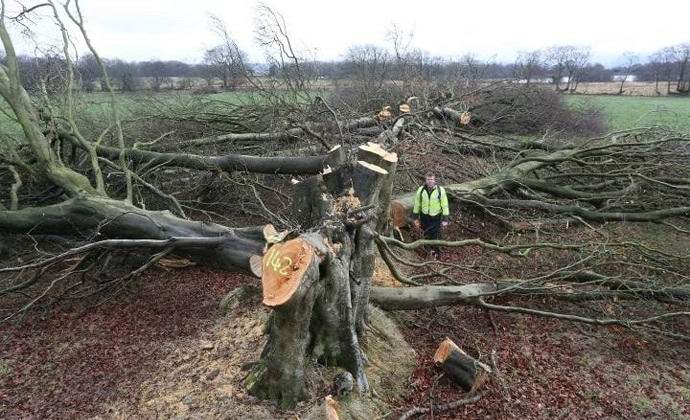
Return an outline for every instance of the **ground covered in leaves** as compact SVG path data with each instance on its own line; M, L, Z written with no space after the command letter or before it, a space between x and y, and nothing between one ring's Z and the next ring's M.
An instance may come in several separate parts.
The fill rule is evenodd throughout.
M141 384L159 369L159 362L173 353L187 342L196 340L208 330L218 316L218 302L230 290L250 280L240 275L214 272L203 268L191 267L179 270L153 269L144 274L132 294L120 296L99 307L89 309L79 306L58 309L46 314L34 314L18 324L4 324L0 328L0 418L73 418L98 415L108 415L108 406L112 403L125 401L135 405L141 394Z
M682 419L690 417L690 351L685 343L647 339L632 335L621 327L599 329L565 324L556 320L506 314L490 314L478 308L457 307L406 313L398 317L404 327L405 335L417 350L418 364L410 384L410 393L400 401L400 413L413 406L428 407L461 399L467 396L460 388L445 378L433 364L433 353L446 335L473 356L492 365L492 351L499 375L488 384L488 392L478 403L447 412L435 413L435 419L505 419L509 418L532 419L564 418L569 419Z
M262 329L266 312L257 304L222 315L217 306L223 296L232 289L257 280L196 267L174 270L152 269L143 276L133 294L123 295L105 304L88 310L79 306L58 309L48 314L35 314L16 325L3 325L0 352L0 418L75 418L79 417L128 418L294 418L299 412L278 412L271 404L250 398L240 386L249 361L255 360L262 347ZM434 419L659 418L688 418L690 412L690 351L686 343L659 340L633 335L620 327L594 329L546 319L483 311L472 306L396 313L396 317L417 354L417 367L405 387L408 391L394 403L392 419L413 407L426 407L464 398L467 394L442 376L431 360L436 347L447 335L470 354L491 365L493 352L499 375L487 385L488 392L479 402L451 411L432 414ZM446 253L443 259L469 258L459 250Z

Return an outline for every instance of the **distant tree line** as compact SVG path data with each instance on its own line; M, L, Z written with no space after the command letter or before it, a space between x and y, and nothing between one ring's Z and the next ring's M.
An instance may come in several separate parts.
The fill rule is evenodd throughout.
M393 48L374 45L357 45L348 49L340 61L308 61L297 64L299 71L312 78L324 78L334 80L355 80L365 84L367 88L373 90L388 80L407 80L411 77L424 80L443 80L461 75L476 80L511 79L526 83L551 83L556 91L576 92L581 82L607 82L616 81L620 83L619 93L623 93L625 83L631 80L654 82L657 94L688 94L690 90L690 42L664 48L644 59L632 53L624 53L619 65L611 67L591 62L590 48L573 46L554 46L546 49L520 52L513 63L482 61L469 54L456 59L434 56L422 50L410 48L402 33L395 26L387 36ZM226 43L205 51L203 62L194 64L173 60L127 61L119 59L106 60L107 71L116 88L124 93L139 90L184 90L196 87L217 87L224 89L235 89L242 86L248 73L278 76L280 72L291 71L291 64L251 64L247 62L247 54L235 45ZM18 56L25 88L32 93L60 89L64 84L61 79L65 65L60 55ZM94 56L86 55L77 59L76 68L81 87L87 91L101 90L101 75Z

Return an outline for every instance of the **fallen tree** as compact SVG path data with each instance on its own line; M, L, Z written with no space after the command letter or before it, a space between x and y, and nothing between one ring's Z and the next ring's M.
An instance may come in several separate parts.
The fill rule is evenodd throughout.
M651 130L632 130L592 139L580 144L572 144L551 152L527 149L518 152L516 158L497 173L464 183L444 185L450 196L488 210L504 208L534 209L565 216L576 216L586 220L597 221L663 222L667 218L688 216L690 208L684 205L682 197L687 195L687 176L684 172L672 174L669 167L688 154L690 138ZM406 226L410 221L415 194L408 193L393 198L391 205L391 219L396 227ZM661 202L650 201L651 191L660 194L677 194ZM681 166L674 164L674 168L682 170ZM505 197L507 193L518 197Z
M353 164L344 166L314 178L317 188L297 189L307 195L297 202L296 211L304 229L308 232L295 239L272 246L263 257L262 276L264 303L275 310L270 324L269 340L262 361L246 381L251 392L261 397L275 399L285 406L292 406L305 395L305 372L307 359L316 359L329 366L340 366L353 375L359 394L366 395L370 390L364 370L364 360L359 344L367 317L367 308L374 267L374 236L382 182L390 173L378 165L360 160ZM378 160L383 162L396 157L382 151ZM371 147L360 152L372 161Z
M423 128L404 137L413 138L429 131L434 111L399 116L373 141L350 148L344 132L380 123L371 117L327 125L318 122L280 132L232 134L193 139L168 146L143 148L118 131L111 140L85 138L71 114L72 74L68 73L65 91L67 108L61 113L45 102L33 101L22 86L19 64L3 17L0 34L7 56L0 70L0 92L22 130L22 145L0 156L10 166L9 209L0 208L0 231L6 234L59 235L70 249L0 269L0 274L7 274L0 295L27 297L19 307L3 310L3 320L29 310L55 291L55 303L63 293L81 292L79 296L92 296L107 286L116 291L163 256L173 253L229 271L242 271L261 278L263 303L274 310L268 325L268 343L245 381L252 393L290 408L307 396L306 374L313 362L350 372L361 397L370 393L362 347L370 302L388 310L410 310L449 305L472 305L488 311L502 311L598 325L616 325L687 340L683 320L688 317L687 255L653 247L641 241L615 241L591 224L630 221L660 225L684 236L687 232L689 176L687 138L656 130L634 130L562 145L537 141L523 146L458 137L452 130L442 144L462 155L468 142L482 147L481 152L501 149L495 169L484 176L445 186L457 203L481 210L488 220L537 219L567 217L589 227L602 237L573 243L530 236L526 239L503 237L502 243L485 239L405 242L386 236L388 223L402 228L409 220L413 194L397 195L398 155L389 150L404 150L400 135L416 126ZM135 205L135 188L147 182L137 167L178 167L186 170L297 175L291 192L265 185L275 196L292 201L287 207L292 223L288 231L278 232L269 225L232 228L218 223L193 220L200 215L191 211L189 219ZM202 152L204 146L236 141L261 142L293 138L321 128L335 138L336 127L342 146L331 149L327 155L264 157L234 154L210 156ZM642 316L624 312L618 317L563 313L553 310L507 304L503 301L537 296L549 301L584 302L659 301L674 308ZM108 266L113 250L129 249L148 255L137 269L92 288L78 277L100 265ZM418 261L401 254L431 245L480 250L481 261ZM397 279L414 287L372 287L377 250ZM520 264L525 261L538 261L545 266L507 272L498 257ZM79 147L79 159L66 159L62 152L65 140ZM449 345L450 365L467 365L466 360ZM67 9L77 25L84 30L79 9ZM457 119L463 115L446 106L439 113ZM472 389L479 378L477 368L464 383ZM171 182L193 184L198 180L191 176ZM20 196L20 191L30 188L32 195ZM111 126L120 125L116 111ZM171 152L174 147L197 152ZM545 254L542 260L529 260L539 253ZM174 197L173 193L158 192L161 197ZM58 25L64 30L52 1ZM271 203L259 203L270 212Z

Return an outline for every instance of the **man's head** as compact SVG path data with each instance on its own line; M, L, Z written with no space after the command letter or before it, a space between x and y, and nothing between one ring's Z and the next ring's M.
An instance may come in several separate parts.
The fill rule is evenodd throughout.
M435 187L436 183L435 174L431 172L427 172L425 176L425 183L427 187L431 188Z

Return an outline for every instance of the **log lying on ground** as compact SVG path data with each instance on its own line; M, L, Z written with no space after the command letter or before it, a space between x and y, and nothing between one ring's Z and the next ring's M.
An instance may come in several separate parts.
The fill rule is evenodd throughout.
M445 372L446 376L462 387L467 392L474 392L480 389L487 381L491 372L490 367L473 358L459 348L450 338L446 338L439 346L434 356L434 362Z
M441 306L452 305L465 302L471 302L484 294L498 291L500 286L487 283L476 283L460 286L429 286L407 287L372 287L370 296L372 303L386 310L401 310L420 309Z
M15 211L0 211L0 232L12 233L55 234L96 233L101 238L144 239L195 238L218 238L218 242L214 241L209 245L194 244L187 246L183 243L175 250L177 252L196 261L227 270L251 273L250 258L255 255L261 255L266 244L267 236L276 230L262 226L232 229L218 224L182 219L173 215L168 211L153 211L141 209L122 201L96 196L85 196L76 198L54 205L36 208L27 208Z
M325 155L298 157L264 157L247 155L233 154L214 156L208 156L185 153L160 152L127 148L124 152L128 160L137 163L146 163L151 166L158 166L177 167L200 170L245 171L254 173L275 174L316 174L320 172L326 167L336 167L345 161L345 152L340 146L336 146ZM113 160L120 159L121 149L99 145L94 147L98 155ZM63 132L62 137L74 142L78 146L84 146L71 135Z
M258 142L277 141L294 139L307 134L302 128L297 127L288 130L276 132L250 133L231 133L188 140L176 144L156 146L153 150L163 150L172 148L187 149L187 148L231 142L238 142L245 141ZM342 130L355 130L375 126L379 124L376 119L369 117L364 117L347 121L342 126ZM311 124L306 127L311 131L319 131L326 126L323 124Z

